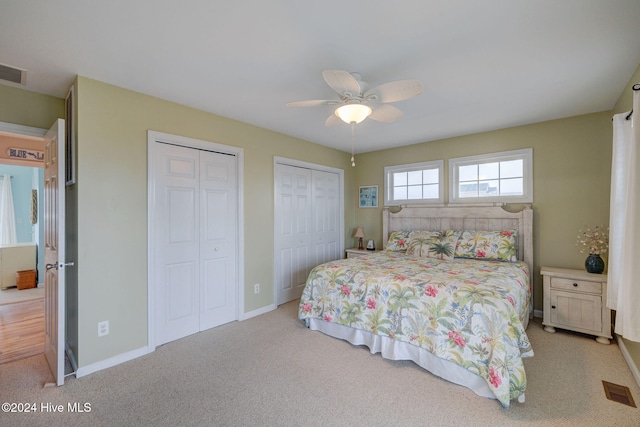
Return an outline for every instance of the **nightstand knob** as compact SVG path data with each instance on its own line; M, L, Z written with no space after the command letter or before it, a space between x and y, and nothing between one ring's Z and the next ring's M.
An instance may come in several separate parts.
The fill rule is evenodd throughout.
M574 288L575 287L578 287L578 283L573 283Z
M552 305L551 308L554 309L557 307L554 305Z

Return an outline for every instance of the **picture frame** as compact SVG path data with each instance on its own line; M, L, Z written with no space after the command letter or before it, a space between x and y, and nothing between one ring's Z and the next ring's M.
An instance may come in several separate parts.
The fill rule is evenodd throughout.
M372 186L359 186L359 208L378 208L378 185Z

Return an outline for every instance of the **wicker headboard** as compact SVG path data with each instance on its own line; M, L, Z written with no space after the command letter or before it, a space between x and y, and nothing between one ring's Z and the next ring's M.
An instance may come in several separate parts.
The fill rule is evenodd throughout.
M392 231L436 230L440 231L453 230L498 231L509 229L518 229L518 259L528 264L530 273L533 277L533 211L530 205L525 205L522 211L514 213L504 210L502 206L461 206L449 205L444 207L404 207L398 212L394 213L386 206L383 211L383 247L386 247L389 236Z

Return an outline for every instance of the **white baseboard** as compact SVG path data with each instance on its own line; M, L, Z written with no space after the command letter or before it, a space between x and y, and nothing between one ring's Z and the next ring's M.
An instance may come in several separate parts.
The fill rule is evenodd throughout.
M241 314L241 315L239 320L242 321L263 314L267 313L276 309L278 307L274 304L269 305L250 312Z
M109 368L134 359L145 355L149 353L147 346L121 354L93 364L76 369L76 377L79 378L101 370Z
M640 371L638 367L635 363L627 349L622 338L618 335L616 335L616 340L618 345L625 360L631 371L633 376L637 383L640 387Z
M538 318L542 318L544 317L543 315L543 311L541 310L535 310L534 308L534 317Z
M76 371L76 377L80 378L98 371L109 368L134 359L150 353L149 348L146 346L135 350L112 357L90 365L78 368L74 358L74 361L70 356L70 360ZM274 310L278 307L274 304L272 304L247 313L241 314L239 321L245 320L264 314Z

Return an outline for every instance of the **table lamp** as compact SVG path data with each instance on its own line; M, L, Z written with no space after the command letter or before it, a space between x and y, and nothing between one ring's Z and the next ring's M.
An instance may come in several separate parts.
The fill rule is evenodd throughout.
M354 237L358 238L358 248L359 250L363 250L364 249L363 244L363 238L367 237L366 236L364 232L363 227L358 227L354 235Z

